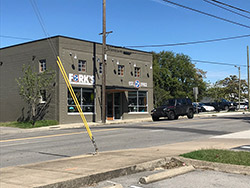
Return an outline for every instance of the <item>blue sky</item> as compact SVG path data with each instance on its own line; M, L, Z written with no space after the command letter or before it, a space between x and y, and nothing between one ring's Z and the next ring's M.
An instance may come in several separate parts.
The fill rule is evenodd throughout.
M114 31L107 38L107 43L112 45L125 46L159 44L164 44L205 40L250 34L250 29L229 23L169 4L161 0L107 0L107 31ZM102 42L102 37L98 34L102 32L102 0L35 0L45 24L45 27L50 36L61 35L98 42ZM0 47L3 47L38 39L46 37L40 25L29 0L0 0ZM250 45L250 37L233 40L200 44L180 46L153 48L135 48L139 50L160 52L164 50L178 53L182 53L191 57L190 59L218 62L242 65L246 65L247 59L247 45ZM250 26L250 20L214 6L202 0L171 0L171 1L243 24ZM226 66L200 63L196 63L196 67L208 72L206 81L214 82L224 78L232 74L238 75L238 69L232 66ZM250 1L246 0L219 0L221 1L249 11L250 11ZM241 67L241 78L246 80L246 67ZM32 40L16 39L6 38L8 36L31 39ZM250 13L245 15L250 17Z

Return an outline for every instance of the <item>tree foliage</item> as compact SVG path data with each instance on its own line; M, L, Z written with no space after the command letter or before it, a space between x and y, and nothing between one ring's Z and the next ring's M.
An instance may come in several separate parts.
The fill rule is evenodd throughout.
M45 93L49 94L53 86L55 76L55 72L53 71L47 71L49 70L40 73L38 72L33 71L31 65L27 66L23 65L23 77L20 77L16 80L19 87L19 94L28 105L29 107L29 114L26 120L27 121L31 121L34 126L35 123L39 118L43 110L47 105L45 104L41 107L40 103L41 99L41 91L45 91Z
M193 99L193 88L198 86L199 92L198 96L200 99L203 95L206 88L206 84L203 80L205 77L206 72L202 70L195 68L195 65L191 63L191 61L189 57L183 54L175 54L172 52L163 51L159 53L153 53L153 67L154 73L153 71L154 89L154 101L156 106L160 105L163 101L169 98L173 98L188 97Z
M239 78L235 75L230 75L230 76L218 81L211 87L207 90L207 96L208 96L216 100L218 100L222 98L224 98L230 101L238 101L239 99ZM241 99L246 98L247 98L247 94L248 88L246 80L241 80L240 83L240 91Z

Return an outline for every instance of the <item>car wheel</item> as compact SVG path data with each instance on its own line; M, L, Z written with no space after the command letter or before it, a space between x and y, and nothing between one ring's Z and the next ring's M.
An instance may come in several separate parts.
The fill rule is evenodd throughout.
M223 108L227 111L230 109L228 108L230 107L226 106Z
M175 113L173 111L169 111L168 115L168 119L173 120L175 119Z
M155 121L159 121L159 117L153 116L152 115L152 120Z
M192 119L194 116L193 110L189 109L191 110L189 110L187 115L188 119Z

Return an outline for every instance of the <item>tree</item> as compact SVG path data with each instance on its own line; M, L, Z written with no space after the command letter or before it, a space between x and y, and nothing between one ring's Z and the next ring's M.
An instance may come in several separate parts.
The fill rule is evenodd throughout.
M239 78L235 75L230 75L230 76L216 82L215 86L210 88L208 91L208 95L213 96L214 99L214 95L212 91L216 91L217 89L217 97L224 98L230 101L238 101L239 99ZM246 80L241 80L240 88L240 92L241 98L247 98L247 94L248 88ZM219 93L218 91L219 89Z
M191 63L191 61L189 57L183 54L175 54L172 52L167 52L163 51L159 53L153 53L153 70L154 92L154 101L156 106L160 105L163 101L169 98L175 98L188 97L193 99L193 87L199 87L199 93L198 97L201 98L206 90L206 82L203 81L203 77L204 79L206 74L207 73L202 70L195 68L195 65Z
M20 77L16 80L19 87L19 94L28 105L29 107L29 114L27 118L26 117L26 121L31 121L33 125L34 125L36 121L40 118L41 118L42 113L48 105L49 100L48 102L44 104L40 105L42 94L42 92L44 96L47 93L48 98L51 98L49 94L53 86L55 76L55 72L53 71L49 71L47 70L40 73L36 72L33 71L31 65L27 66L23 65L23 77Z

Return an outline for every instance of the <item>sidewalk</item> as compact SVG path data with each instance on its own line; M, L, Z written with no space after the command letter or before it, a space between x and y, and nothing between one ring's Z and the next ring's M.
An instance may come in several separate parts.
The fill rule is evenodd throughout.
M17 188L41 187L45 188L60 187L70 188L93 184L104 180L152 169L163 165L170 161L171 158L190 151L207 148L228 149L237 147L242 145L246 145L250 143L250 138L243 139L221 138L212 138L210 139L171 144L157 147L138 149L134 149L106 152L102 152L96 155L85 155L63 159L33 164L14 167L9 167L0 169L1 176L0 179L0 187ZM227 165L226 167L220 168L221 164L212 163L215 169L230 170L236 171L239 173L250 175L250 167L231 165Z

